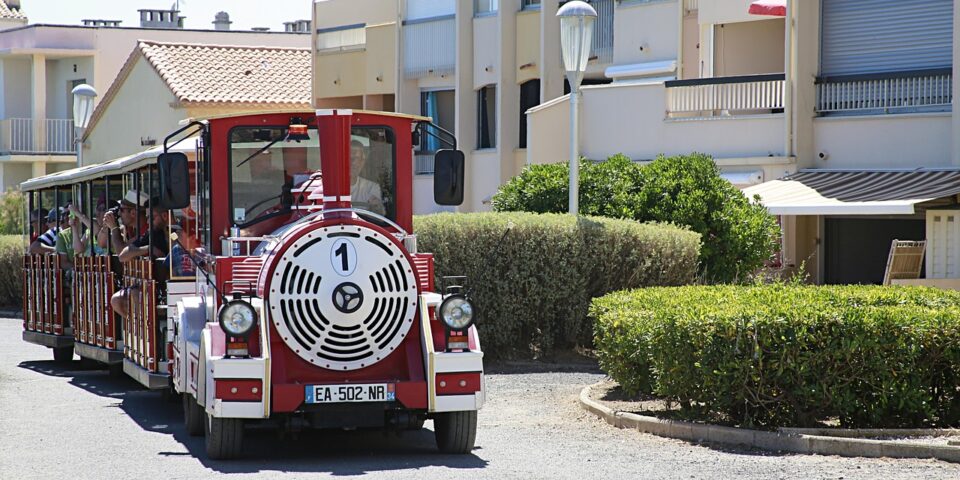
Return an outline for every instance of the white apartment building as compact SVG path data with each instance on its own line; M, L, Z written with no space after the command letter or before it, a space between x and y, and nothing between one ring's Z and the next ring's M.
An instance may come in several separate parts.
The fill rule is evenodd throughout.
M103 98L140 40L221 45L309 48L310 37L307 33L265 32L212 30L183 30L181 16L174 10L140 10L140 27L124 27L114 20L84 19L84 25L61 25L29 24L24 21L0 30L0 187L4 190L32 177L76 167L72 90L74 86L85 83L92 85L99 94L98 101ZM86 156L84 161L104 161L112 158L94 158ZM123 154L129 154L149 146L145 144ZM0 4L10 6L10 0Z
M960 191L960 119L953 114L953 91L957 88L958 2L942 0L590 0L599 14L580 112L580 154L596 161L621 152L639 161L698 151L712 155L726 178L749 194L759 194L784 227L782 260L788 266L804 265L813 279L821 283L872 283L881 281L892 239L929 241L926 275L960 278L960 211L953 213ZM568 158L569 114L559 42L558 0L363 0L314 0L314 104L320 106L384 109L427 115L456 134L467 157L468 188L463 211L484 210L491 194L526 164L563 161ZM435 211L430 198L430 157L424 154L417 162L417 212ZM427 142L422 148L425 154L437 146Z

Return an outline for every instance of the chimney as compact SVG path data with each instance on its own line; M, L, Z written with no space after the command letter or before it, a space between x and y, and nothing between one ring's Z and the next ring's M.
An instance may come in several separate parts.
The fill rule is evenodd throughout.
M311 20L295 20L297 21L284 22L285 32L292 33L310 33L311 27Z
M212 22L215 30L220 31L229 31L231 22L229 18L229 13L221 11L215 15L215 20Z
M140 28L147 28L174 29L182 29L184 17L179 15L179 10L174 9L168 10L141 9L137 11L140 13Z
M12 10L17 10L21 9L21 4L20 0L6 0L4 3Z

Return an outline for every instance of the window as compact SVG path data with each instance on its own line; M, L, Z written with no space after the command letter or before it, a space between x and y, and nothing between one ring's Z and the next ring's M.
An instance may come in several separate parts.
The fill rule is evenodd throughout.
M294 203L291 189L304 185L310 179L310 173L320 171L319 143L316 129L309 130L310 139L301 143L285 142L287 127L236 127L230 133L230 146L232 221L241 226L248 225L270 217L275 214L288 212Z
M421 115L432 118L434 124L452 133L455 133L455 99L454 90L436 90L432 91L421 92ZM425 154L430 154L444 147L440 141L432 136L425 135L421 142L420 153Z
M527 110L540 104L540 79L535 79L523 83L520 87L520 99L519 148L527 148Z
M393 131L385 127L353 127L351 134L350 164L351 174L351 201L354 207L383 215L395 219L395 144Z
M538 9L541 7L541 0L522 0L521 10Z
M475 8L475 14L480 15L492 13L496 13L498 9L499 0L474 0Z
M478 93L478 129L477 136L478 140L477 145L477 149L496 148L496 86L489 85L480 89Z
M318 30L316 47L318 52L326 52L347 50L361 48L366 44L366 31L365 24L357 24Z
M314 192L319 185L310 185L315 181L322 181L311 174L321 171L318 135L315 129L308 130L310 139L301 142L285 141L287 127L235 127L230 134L231 195L233 222L243 227L289 212L300 197L297 192ZM351 196L355 207L395 218L395 135L389 127L352 127L350 156L351 178Z

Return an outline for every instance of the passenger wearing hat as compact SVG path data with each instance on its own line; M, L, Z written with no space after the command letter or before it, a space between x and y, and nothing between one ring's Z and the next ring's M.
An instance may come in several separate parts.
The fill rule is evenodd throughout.
M168 217L170 211L155 206L150 208L151 222L150 229L134 240L119 253L119 262L126 263L143 256L158 257L166 257L169 251ZM118 291L111 299L111 304L115 313L125 318L129 315L131 297L140 293L136 287L128 287ZM155 198L150 200L146 206L155 205L159 199Z
M123 198L117 202L117 206L104 214L102 226L97 234L97 240L99 245L104 248L110 247L113 252L119 253L131 243L138 232L146 230L145 213L149 197L142 193L130 189Z
M63 210L56 208L48 212L46 220L48 229L30 244L29 250L31 254L51 254L55 253L55 248L57 236L60 230L59 225Z

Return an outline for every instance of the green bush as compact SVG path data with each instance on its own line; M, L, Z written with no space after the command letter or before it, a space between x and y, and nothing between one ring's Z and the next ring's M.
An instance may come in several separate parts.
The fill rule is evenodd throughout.
M24 249L22 236L16 235L1 235L0 240L0 307L15 307L19 308L22 304L23 293L22 288L22 261Z
M473 214L443 214L415 217L415 225L420 251L435 253L437 288L443 275L466 275L479 312L478 324L485 352L498 357L549 355L553 350L591 342L591 329L586 318L590 300L613 290L656 285L679 285L694 281L699 238L696 234L673 226L642 224L630 221L551 214L507 213L477 213Z
M687 226L702 236L703 244L700 255L700 274L707 281L728 282L743 279L769 259L774 250L779 227L763 206L752 203L729 182L720 177L718 169L710 156L694 154L687 156L661 157L643 167L622 155L616 155L603 162L581 161L581 176L579 196L581 214L671 223ZM566 164L528 166L521 174L502 186L491 200L495 211L564 212L568 210L568 168Z
M25 197L23 193L15 189L11 189L0 196L0 235L15 235L19 234L23 231L25 210Z
M590 314L595 320L595 343L602 368L629 393L652 393L680 403L686 413L712 415L734 424L765 426L814 426L827 419L837 419L845 427L897 427L960 426L960 292L914 287L778 285L657 288L619 292L594 300Z

